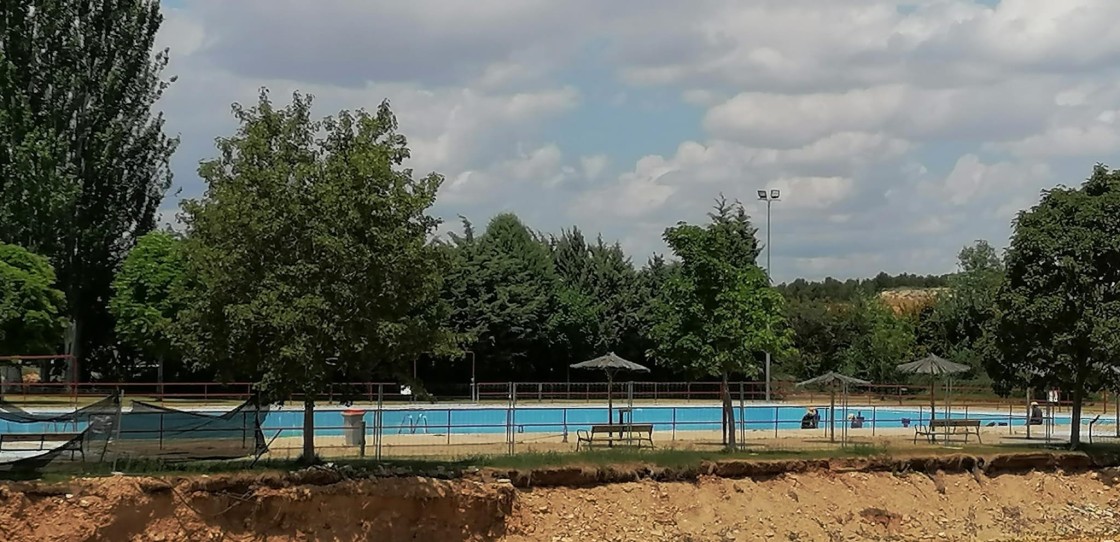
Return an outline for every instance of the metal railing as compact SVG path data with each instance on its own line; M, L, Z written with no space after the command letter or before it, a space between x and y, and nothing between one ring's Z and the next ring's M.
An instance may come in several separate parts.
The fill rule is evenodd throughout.
M461 383L432 385L437 394L412 393L397 383L379 382L333 383L315 399L320 403L448 403L505 403L514 395L523 403L549 404L606 402L610 394L615 400L657 404L718 402L720 398L720 382L668 382L616 381L610 391L606 382L483 382L473 386ZM102 397L115 390L123 391L126 396L162 401L214 403L245 400L253 396L254 384L247 382L165 382L103 382L91 383L40 382L36 383L4 383L3 400L42 405L76 403L84 398ZM917 384L876 384L849 389L849 402L902 405L928 403L929 385ZM953 402L1003 407L1007 405L1022 406L1028 401L1020 390L1009 397L999 397L986 386L954 385L951 396ZM818 403L830 397L827 391L796 388L789 382L774 382L772 398L778 402ZM735 401L757 402L765 400L765 382L743 381L730 383L730 391ZM1101 404L1107 411L1111 400L1107 393L1088 396L1086 404ZM303 397L297 394L288 399L293 403L302 402ZM939 386L935 392L940 402L945 395ZM1069 401L1061 401L1058 407L1068 407Z
M510 386L514 393L502 404L443 406L378 402L364 409L317 408L313 430L317 449L324 458L347 457L457 457L510 454L527 451L574 451L578 432L596 424L616 423L613 414L609 420L605 403L548 405L523 400L519 386ZM831 409L828 401L806 401L797 406L747 402L736 397L734 427L742 445L797 448L808 444L828 446L863 437L911 438L917 427L929 424L930 406L918 404L904 406L862 403L850 400ZM616 409L629 409L629 424L652 424L654 441L658 448L720 447L722 414L718 404L638 403L622 399ZM251 417L241 427L190 427L190 441L181 441L182 424L164 424L164 414L144 414L153 420L144 429L121 435L123 448L136 457L143 457L146 449L154 458L183 446L207 446L207 432L213 431L215 444L225 439L231 449L246 447L256 430ZM936 408L936 418L977 420L987 436L1025 435L1028 427L1026 405L959 404ZM262 431L273 458L294 458L302 452L303 412L299 404L262 412ZM1097 411L1082 418L1089 440L1106 438L1111 432L1120 439L1120 408L1114 413ZM1048 412L1046 426L1034 426L1031 437L1037 441L1060 439L1070 417ZM802 416L809 405L815 407L820 416L815 428L801 429ZM136 441L146 439L153 445L146 447ZM12 431L0 422L0 432ZM166 441L166 434L176 434L176 438ZM213 414L224 409L211 406Z
M560 405L552 407L511 403L505 406L397 408L365 411L359 437L362 446L343 444L345 433L356 429L332 423L315 427L317 447L323 456L413 457L418 456L464 457L474 455L513 454L522 451L574 451L577 431L588 430L592 424L608 424L605 406ZM917 427L927 425L931 416L928 405L898 407L853 404L831 410L827 404L816 404L820 419L815 429L800 429L803 410L798 407L742 404L735 406L735 429L744 444L765 442L767 446L793 446L806 442L820 442L862 437L884 437L911 438ZM627 407L625 403L618 407L631 409L631 419L624 424L652 424L656 445L661 448L694 447L699 444L719 446L722 413L717 406L681 405ZM948 408L938 407L934 415L938 418L977 420L987 436L1024 435L1027 429L1025 408L1008 405L1002 410L986 405L959 405ZM301 452L302 425L280 423L266 423L264 433L275 440L270 453L279 457L293 457ZM1058 417L1050 431L1035 425L1032 438L1037 441L1057 440L1071 421L1067 417ZM1110 425L1120 439L1120 418L1106 419L1098 415L1096 421L1085 415L1081 425L1090 427L1090 435L1100 438L1102 428ZM330 411L322 411L320 419L336 415Z

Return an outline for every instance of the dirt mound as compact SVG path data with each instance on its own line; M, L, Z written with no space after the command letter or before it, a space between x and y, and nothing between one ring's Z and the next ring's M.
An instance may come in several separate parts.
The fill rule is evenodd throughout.
M949 293L949 288L898 288L900 289L884 290L879 293L879 298L897 314L917 314L936 303L938 296Z
M785 474L762 480L703 476L695 483L645 481L579 489L563 488L538 488L518 494L518 512L510 521L506 542L611 540L616 541L678 540L723 542L744 541L949 540L1099 540L1120 534L1120 491L1094 472L1071 475L1039 472L991 477L982 474L907 473L815 471L803 474Z
M796 460L745 460L739 459L702 462L698 465L675 468L662 468L645 465L570 466L524 470L504 470L490 469L479 476L480 480L509 479L517 488L546 487L585 487L645 480L665 482L676 481L695 481L704 476L717 476L723 478L738 478L767 479L787 474L863 472L920 473L983 473L987 475L1024 473L1037 470L1045 471L1080 472L1120 465L1120 458L1108 456L1091 457L1083 453L1071 452L1039 452L980 456L958 454L906 457L874 457L860 458Z
M902 459L767 461L716 461L678 470L646 466L570 467L519 472L480 471L471 479L444 480L413 476L370 478L351 470L312 469L301 472L210 476L169 479L119 476L76 480L66 484L14 483L0 486L0 539L7 542L72 541L140 542L217 540L273 542L295 540L552 541L673 541L1006 540L1085 540L1120 539L1120 469L1101 467L1082 454L1041 454L1035 455L978 457L963 455Z
M294 484L282 475L257 478L242 476L187 479L170 482L151 478L118 477L82 480L66 485L26 485L0 486L0 539L8 542L143 541L181 541L224 540L228 541L347 540L488 540L501 536L506 516L512 511L515 489L508 484L486 484L469 481L445 481L422 478L343 480L324 485Z

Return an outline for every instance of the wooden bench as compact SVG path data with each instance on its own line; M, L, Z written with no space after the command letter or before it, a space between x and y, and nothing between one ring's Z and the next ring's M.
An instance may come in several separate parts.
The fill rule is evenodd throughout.
M85 461L82 439L82 433L9 433L0 435L0 451L4 451L4 443L32 443L37 444L36 450L43 451L50 451L56 448L47 446L48 443L58 443L62 451L71 451L71 459L76 451ZM28 448L18 448L24 451Z
M937 435L941 435L947 438L953 435L963 434L966 444L970 434L976 435L977 440L982 443L980 432L981 421L973 419L934 419L929 422L927 426L923 426L919 425L915 426L915 431L914 442L916 443L919 436L929 436L931 441L936 440Z
M640 448L643 443L648 443L649 447L655 447L652 440L653 424L606 424L604 425L592 425L590 431L582 430L577 430L577 452L583 444L589 450L596 444L604 444L612 445L616 443L631 445L636 445Z

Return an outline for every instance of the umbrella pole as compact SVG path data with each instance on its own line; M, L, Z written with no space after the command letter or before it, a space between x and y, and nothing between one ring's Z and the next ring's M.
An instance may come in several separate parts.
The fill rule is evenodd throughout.
M607 371L608 384L608 388L607 392L608 396L608 424L613 424L613 376L614 376L612 371Z
M927 427L932 428L932 422L935 418L935 378L931 373L930 388L930 407L931 405L930 414L930 423ZM931 429L930 430L931 434L930 435L931 442L936 442L936 438Z
M833 385L830 390L830 442L835 443L835 418L836 414L835 403L835 385Z

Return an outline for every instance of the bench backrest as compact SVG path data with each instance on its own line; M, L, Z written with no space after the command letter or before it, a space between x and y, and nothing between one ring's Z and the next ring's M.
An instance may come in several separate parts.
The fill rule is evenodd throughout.
M641 433L652 433L653 429L653 424L624 424L622 425L591 425L591 434L604 433L636 432Z
M8 433L6 434L0 434L0 441L11 442L28 442L51 441L57 441L59 442L72 440L80 436L82 433Z
M951 419L947 420L943 419L935 419L930 422L930 427L965 427L978 426L981 424L980 420L962 419Z

